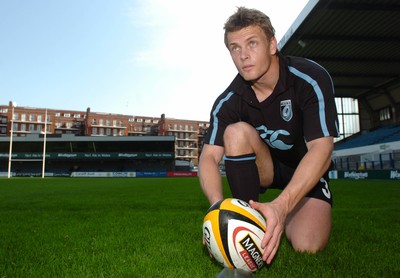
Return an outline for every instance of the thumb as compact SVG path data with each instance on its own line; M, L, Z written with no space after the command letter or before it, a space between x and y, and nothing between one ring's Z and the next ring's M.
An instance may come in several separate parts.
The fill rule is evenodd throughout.
M259 206L260 208L260 203L252 200L250 200L249 203L252 208L258 210Z

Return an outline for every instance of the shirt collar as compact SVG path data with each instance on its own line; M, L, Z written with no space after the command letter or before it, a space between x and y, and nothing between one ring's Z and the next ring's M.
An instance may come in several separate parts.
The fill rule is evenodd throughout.
M249 103L259 103L252 88L250 82L244 80L240 74L238 73L230 85L229 85L227 90L233 92L238 95L242 97L242 99ZM276 95L287 90L291 85L288 72L288 66L289 62L287 57L283 55L278 51L277 54L279 58L279 78L277 83L272 94L272 95Z

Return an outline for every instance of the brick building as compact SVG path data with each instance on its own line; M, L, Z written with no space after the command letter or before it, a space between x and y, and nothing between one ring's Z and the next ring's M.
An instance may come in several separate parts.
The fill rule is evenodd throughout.
M198 164L198 158L201 152L205 133L209 125L209 122L178 119L166 118L164 114L159 117L138 116L96 112L92 112L88 107L86 111L81 111L57 109L50 109L27 107L14 107L12 101L7 105L0 105L0 136L5 137L10 136L12 130L14 136L24 136L35 133L44 133L45 129L45 124L47 125L46 134L73 134L81 136L175 136L175 156L176 160L185 161L190 163L194 166Z

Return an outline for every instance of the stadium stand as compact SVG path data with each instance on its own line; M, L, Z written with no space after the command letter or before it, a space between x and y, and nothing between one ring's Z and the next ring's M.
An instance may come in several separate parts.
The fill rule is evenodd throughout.
M139 174L144 173L165 173L174 170L175 155L174 157L175 139L173 136L112 136L101 137L66 135L48 135L46 145L46 157L45 162L46 174L52 176L70 176L74 173L104 172L114 173L118 172ZM13 141L12 154L12 171L14 176L41 176L42 170L44 139L42 134L31 134L21 137L15 137ZM10 146L9 138L5 137L0 137L0 172L4 173L7 168L9 146Z
M377 144L381 144L391 142L400 141L400 125L389 125L376 129L364 134L356 134L352 136L346 140L342 140L335 144L335 150L341 150Z
M352 136L345 140L340 141L336 143L332 157L335 165L335 170L391 170L400 169L400 124L389 124L362 134L360 133Z

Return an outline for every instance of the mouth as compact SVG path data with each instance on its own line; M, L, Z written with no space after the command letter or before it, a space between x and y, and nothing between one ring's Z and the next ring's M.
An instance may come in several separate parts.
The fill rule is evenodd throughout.
M253 65L244 65L242 68L243 71L248 71L252 69L253 67Z

